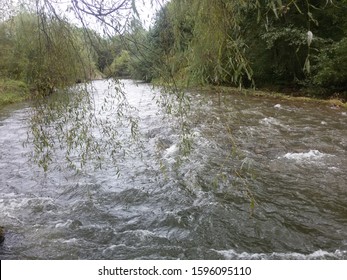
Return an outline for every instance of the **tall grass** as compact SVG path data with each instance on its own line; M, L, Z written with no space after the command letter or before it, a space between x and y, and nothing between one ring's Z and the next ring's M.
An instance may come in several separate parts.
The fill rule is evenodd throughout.
M4 106L5 105L22 101L29 97L29 89L27 85L23 82L14 80L6 79L0 79L0 106Z

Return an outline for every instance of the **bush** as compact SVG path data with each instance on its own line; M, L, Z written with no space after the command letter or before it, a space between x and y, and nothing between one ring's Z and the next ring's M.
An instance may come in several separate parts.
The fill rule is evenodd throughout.
M319 86L326 87L336 90L345 90L347 87L347 36L340 41L335 43L330 46L322 50L317 58L317 65L316 69L314 79L315 84Z
M28 87L24 82L7 79L0 79L0 106L25 100L29 95L29 91Z
M114 76L115 77L129 77L130 75L129 68L130 56L127 50L122 50L119 56L114 59L110 67L105 69L105 74L110 77Z

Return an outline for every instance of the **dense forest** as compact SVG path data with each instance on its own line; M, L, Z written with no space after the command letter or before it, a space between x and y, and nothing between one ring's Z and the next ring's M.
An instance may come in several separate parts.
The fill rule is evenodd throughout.
M262 88L299 94L307 94L317 97L339 97L346 100L347 75L347 0L259 0L255 1L203 0L172 0L163 2L155 17L153 24L147 29L143 27L136 8L136 1L115 1L111 7L103 6L104 1L82 1L85 6L79 6L77 1L71 1L70 9L74 10L81 23L76 25L55 10L50 1L40 1L26 1L14 12L9 9L0 16L0 95L4 96L17 89L34 94L47 94L58 88L65 87L77 82L104 77L129 77L150 82L173 83L186 86L215 85ZM86 24L85 14L96 18L104 27L104 32L95 31ZM120 13L122 8L129 12L126 16Z
M175 78L188 84L211 84L233 86L253 86L281 90L295 90L304 89L312 94L325 95L346 91L347 87L347 21L345 16L347 11L347 1L308 0L304 1L198 1L173 0L157 13L155 24L146 35L151 49L159 52L159 63L157 53L148 54L151 67L140 67L147 69L157 69L159 65L167 65ZM142 73L143 77L159 77L162 71L153 71Z

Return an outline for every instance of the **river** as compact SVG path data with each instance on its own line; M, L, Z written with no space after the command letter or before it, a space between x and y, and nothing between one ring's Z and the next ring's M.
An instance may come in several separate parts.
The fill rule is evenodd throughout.
M136 138L132 137L127 120L120 122L115 118L100 116L108 121L108 128L118 132L106 142L112 145L113 141L119 143L114 166L105 156L98 158L99 169L86 164L79 172L64 165L64 154L58 147L62 146L57 140L52 147L56 154L45 171L32 160L37 146L30 142L34 108L29 102L0 108L0 225L6 229L5 241L0 246L0 259L347 259L347 114L345 110L311 102L285 101L262 97L222 94L220 101L216 94L194 91L187 94L191 101L184 128L189 139L189 153L181 154L182 138L181 120L173 113L167 116L156 99L161 93L149 85L123 80L123 89L137 123ZM106 99L109 89L107 81L94 81L94 102L96 107ZM104 141L103 137L95 135L92 141ZM70 111L81 110L72 106ZM90 157L91 162L97 157Z

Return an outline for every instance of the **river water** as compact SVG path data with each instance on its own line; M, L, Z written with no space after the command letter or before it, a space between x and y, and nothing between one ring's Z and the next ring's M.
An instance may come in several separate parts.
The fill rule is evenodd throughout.
M77 172L63 164L64 154L58 148L53 149L57 154L49 165L46 172L33 161L35 146L30 140L34 109L32 103L8 106L0 110L0 225L6 229L6 239L0 246L0 259L347 259L347 112L343 109L334 109L326 105L235 95L222 94L220 100L216 94L195 91L186 94L191 100L185 125L190 147L189 153L182 154L182 122L174 113L166 116L156 99L161 93L147 85L124 80L123 87L133 115L138 122L136 137L131 136L129 123L113 121L109 128L115 129L122 147L117 152L115 167L106 160L98 169L87 165ZM94 103L101 105L110 90L107 81L94 81ZM100 135L93 141L104 141ZM56 141L54 147L62 146ZM70 111L79 110L72 106Z

